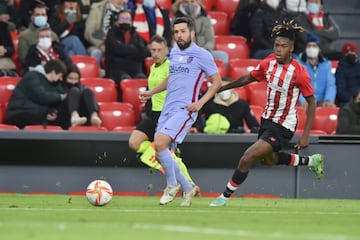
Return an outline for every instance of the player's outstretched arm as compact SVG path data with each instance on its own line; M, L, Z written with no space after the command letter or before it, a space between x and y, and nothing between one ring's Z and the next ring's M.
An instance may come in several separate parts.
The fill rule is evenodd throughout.
M306 113L307 119L304 131L301 137L298 142L295 146L295 148L300 149L306 148L309 144L309 139L310 131L312 127L315 115L315 111L316 107L315 97L313 95L305 98L308 104Z
M244 86L252 82L256 81L255 77L254 79L250 74L247 74L234 81L230 82L230 83L223 86L217 91L220 92L224 90L233 88L240 87Z
M168 81L168 78L165 78L161 83L152 89L147 91L141 92L140 91L139 97L140 101L144 103L145 102L149 99L151 98L151 96L155 94L163 91L166 90Z

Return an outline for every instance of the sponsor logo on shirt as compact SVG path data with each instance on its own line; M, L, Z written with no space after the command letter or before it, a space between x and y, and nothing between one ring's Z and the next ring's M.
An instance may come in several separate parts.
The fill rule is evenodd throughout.
M169 68L170 73L189 73L189 68L187 67L185 67L181 65L170 65L170 70Z

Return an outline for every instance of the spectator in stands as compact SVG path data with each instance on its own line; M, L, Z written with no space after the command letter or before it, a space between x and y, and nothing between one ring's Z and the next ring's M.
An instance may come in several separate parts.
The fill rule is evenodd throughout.
M337 26L333 19L328 15L330 14L322 12L323 6L323 0L307 0L307 11L298 15L295 20L298 24L304 27L305 31L297 33L297 39L295 48L295 52L298 53L304 51L306 43L307 35L308 33L312 32L316 34L320 37L320 41L321 51L324 56L331 60L336 60L341 57L341 53L337 52L334 45L335 41L339 38L339 31Z
M360 89L357 89L351 100L344 106L339 109L338 118L338 123L336 131L336 134L346 134L359 135L360 133Z
M263 59L273 52L273 45L274 39L271 33L273 27L275 26L276 22L281 22L288 17L288 13L284 9L282 5L280 4L281 0L266 0L261 3L259 10L258 8L250 22L251 34L253 39L252 50L252 58Z
M6 23L8 30L13 31L17 30L16 29L16 23L15 25L16 19L16 5L15 1L11 0L6 1L2 0L1 2L0 0L0 21Z
M307 38L305 51L299 55L299 61L307 70L311 79L311 83L314 89L315 93L315 97L316 103L318 107L336 107L335 103L336 91L335 78L331 70L331 65L330 61L325 58L321 53L320 46L320 40L318 36L313 33L309 33ZM299 99L299 104L303 106L306 110L307 105L306 101L302 95L301 95Z
M28 28L32 21L31 18L33 14L33 10L35 6L39 5L43 5L49 11L49 15L51 15L56 6L61 3L62 0L21 0L23 1L19 1L20 5L17 13L16 22L16 26L18 30L22 31Z
M196 127L198 132L202 132L211 134L230 133L245 133L247 130L244 124L244 120L251 133L257 133L259 129L259 123L251 111L248 103L244 100L239 98L235 90L233 89L229 89L224 91L223 91L216 94L213 99L206 103L201 110L199 114L200 119L194 127ZM232 81L230 78L223 78L223 83L224 85ZM198 125L198 123L205 123L204 126Z
M214 31L212 26L211 21L204 8L200 5L199 0L182 0L179 4L179 10L176 12L175 17L181 17L185 16L190 17L194 20L195 24L195 32L196 30L195 39L195 43L199 46L206 49L212 54L214 58L222 61L227 68L229 58L226 52L222 51L214 50L215 42L215 38Z
M57 105L61 103L66 97L66 93L59 93L57 83L62 80L63 77L66 73L66 66L61 60L51 60L44 65L46 66L39 65L31 71L27 72L19 82L15 88L13 93L9 101L7 109L7 118L4 123L15 125L21 129L22 129L27 125L37 125L41 124L48 125L58 125Z
M60 121L62 128L66 129L72 126L86 125L90 125L100 127L102 122L98 114L99 110L99 106L91 89L88 88L82 84L80 80L81 78L80 70L78 68L76 64L70 64L67 69L67 73L61 85L64 90L67 94L67 98L65 99L64 103L59 110L59 115Z
M63 3L57 6L56 11L51 15L49 19L49 23L54 32L59 36L61 43L65 46L65 50L68 55L87 55L87 53L83 42L85 42L84 35L85 21L82 19L80 9L76 0L63 0Z
M285 6L288 11L290 11L291 15L296 16L300 13L302 13L306 12L306 0L286 0L285 2Z
M132 11L133 25L141 38L145 41L148 46L149 54L151 46L150 40L155 34L164 37L167 41L170 48L172 40L172 31L169 16L168 10L162 8L157 4L155 0L140 0L135 6Z
M260 4L260 0L242 0L241 2L240 0L236 10L233 18L231 22L230 31L232 35L237 35L245 37L248 41L250 43L252 37L251 32L250 23L251 19L258 8L259 8Z
M102 1L104 0L79 0L77 1L80 9L81 15L82 13L82 17L85 21L86 20L90 11L91 7L93 3L97 3Z
M357 89L360 89L360 65L358 55L358 46L353 42L346 42L342 48L342 59L340 59L335 75L336 79L337 97L336 96L338 106L341 107L348 103L352 97L356 93Z
M8 29L8 26L7 21L8 17L6 13L6 9L4 8L0 5L0 76L17 76L16 67L15 63L12 61L11 57L13 56L14 52L14 47L10 33Z
M100 67L101 61L103 56L105 52L105 40L109 29L113 26L117 19L119 12L124 9L124 6L126 6L127 0L105 0L100 2L92 4L90 11L85 24L85 31L84 35L86 40L89 41L92 46L88 50L90 55L95 57Z
M28 28L22 32L19 38L18 47L18 51L19 59L21 66L23 72L27 70L26 63L26 57L28 54L29 48L37 42L37 29L48 26L47 21L47 9L45 5L35 5L34 9L33 9L31 18L31 22ZM59 41L59 39L56 33L52 32L52 37L53 41Z
M120 11L119 16L117 21L109 31L105 43L106 50L105 57L106 72L107 76L115 81L117 86L122 79L131 78L147 78L143 70L143 65L147 52L146 44L138 34L132 24L131 14L127 11ZM119 99L121 95L119 91Z
M31 46L26 57L26 67L27 67L26 71L30 69L27 68L38 66L36 65L45 65L48 61L58 59L63 61L67 65L73 62L64 50L64 47L59 42L53 41L51 29L48 27L43 27L38 29L37 30L37 42Z

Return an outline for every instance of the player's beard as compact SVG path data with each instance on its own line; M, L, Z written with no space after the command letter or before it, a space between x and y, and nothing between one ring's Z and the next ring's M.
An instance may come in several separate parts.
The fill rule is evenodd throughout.
M183 50L189 47L191 44L192 42L190 37L189 39L182 44L179 44L179 43L177 40L177 44L180 49Z

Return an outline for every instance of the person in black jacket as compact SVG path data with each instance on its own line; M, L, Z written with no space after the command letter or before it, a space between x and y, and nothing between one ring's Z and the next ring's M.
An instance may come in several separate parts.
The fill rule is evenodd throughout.
M108 32L105 42L106 49L105 56L106 76L114 80L117 86L122 79L131 78L146 78L143 68L144 60L147 54L147 49L145 43L137 33L134 27L132 27L132 21L130 13L126 11L120 11L117 22L115 24ZM119 100L121 100L121 93L119 90Z
M65 99L67 94L63 92L59 92L57 84L61 81L66 72L66 67L62 61L58 60L49 60L44 66L39 65L26 73L16 86L8 104L5 123L8 124L15 125L21 129L28 125L37 125L41 124L46 125L59 125L58 120L57 106Z
M58 59L63 61L67 65L73 62L64 50L63 46L59 43L53 40L51 30L49 27L42 27L37 30L37 43L31 46L26 57L26 64L27 68L36 66L40 64L43 65L47 62L51 60Z
M0 76L17 76L15 63L12 61L11 57L13 56L14 52L14 46L11 37L10 33L8 30L8 25L6 21L3 21L3 14L6 14L5 15L4 19L8 17L6 13L2 11L7 9L2 9L0 4Z
M356 93L354 95L351 101L341 108L340 109L338 115L338 123L336 131L336 134L344 134L359 135L360 133L360 89L358 89Z
M81 83L81 75L79 70L76 64L70 64L67 68L67 73L64 78L63 83L60 87L62 92L63 91L67 93L67 97L64 102L60 107L59 111L59 115L60 121L62 128L67 129L72 126L86 125L90 125L100 127L102 122L98 114L99 110L99 106L91 89L88 88Z

